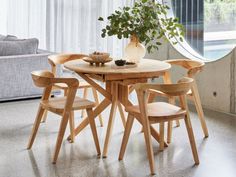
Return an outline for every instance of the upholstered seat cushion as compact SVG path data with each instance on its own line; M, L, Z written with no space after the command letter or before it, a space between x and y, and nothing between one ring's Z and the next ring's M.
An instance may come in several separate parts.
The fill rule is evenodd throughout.
M12 39L7 41L5 40L1 41L0 39L0 56L20 55L31 54L36 54L38 49L39 42L38 39L34 38L30 39L16 40Z

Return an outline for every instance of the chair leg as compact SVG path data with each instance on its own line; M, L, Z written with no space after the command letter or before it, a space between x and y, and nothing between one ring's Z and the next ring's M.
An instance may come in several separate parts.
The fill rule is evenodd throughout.
M89 121L93 136L93 137L95 144L98 156L102 155L101 154L100 145L99 146L99 141L97 133L95 121L94 117L91 117L92 109L90 108L91 109L86 109L88 117L89 117Z
M168 126L167 139L167 143L171 143L172 135L172 131L173 121L168 121Z
M151 93L148 95L148 103L150 103L154 102L156 95Z
M156 94L151 94L151 92L148 96L148 103L150 103L154 102L156 96L154 95ZM143 133L143 126L140 132Z
M156 96L155 95L155 94L150 93L148 96L148 103L150 103L154 102ZM140 132L143 133L143 126Z
M149 160L150 170L152 175L156 174L155 173L155 168L154 157L152 144L151 137L151 125L149 121L147 110L145 108L145 101L147 97L146 93L143 91L137 91L138 99L140 110L141 115L140 119L143 126L143 129L144 135L147 151L148 158Z
M56 146L53 158L53 162L51 163L55 164L56 164L56 163L58 156L61 146L64 135L68 122L68 120L70 116L70 112L68 112L64 114L61 121L59 131L57 138Z
M146 144L148 159L149 159L149 163L152 176L153 175L155 174L155 165L154 160L153 149L151 141L151 139L150 126L148 125L145 126L144 124L143 128L144 134Z
M176 127L180 127L180 121L178 120L176 120Z
M100 101L99 100L98 94L95 88L92 87L93 96L97 107L97 104L98 106ZM98 115L99 117L100 126L103 127L103 119L101 114Z
M126 125L126 120L122 106L120 102L118 102L118 107L121 118L124 129Z
M148 103L150 103L154 102L156 96L155 95L155 94L150 93L148 96ZM143 133L143 126L140 132Z
M33 127L31 135L29 141L27 148L27 149L31 149L32 146L36 136L40 123L45 111L45 108L44 110L40 104L38 111Z
M83 97L85 100L87 98L88 92L88 88L84 88ZM81 113L81 118L84 118L86 113L84 109L83 109Z
M159 150L162 151L164 150L164 122L160 122L159 126L160 136L160 143Z
M71 140L70 138L70 143L73 143L75 138L74 128L75 130L74 121L74 111L71 111L69 119L70 129L70 134Z
M173 121L168 121L168 126L167 139L167 143L171 143L172 136L173 122ZM174 97L169 97L168 102L171 104L175 105L176 104L175 99ZM180 125L180 124L179 120L174 121L177 122L176 123L176 127L179 127Z
M48 111L46 110L45 109L44 114L42 119L42 123L45 123L48 115ZM53 95L48 96L51 97Z
M134 118L130 113L128 116L126 125L123 137L121 146L119 156L119 160L122 160L126 149L127 144L130 134L134 119Z
M200 98L196 85L194 83L194 86L192 88L193 99L195 104L198 115L198 117L199 117L203 132L206 138L207 137L209 136L208 130L204 116L204 115L201 103Z
M187 115L185 117L185 123L188 134L189 139L191 147L194 160L196 165L200 164L199 163L199 159L197 150L194 136L191 123L188 112Z
M160 136L158 132L154 129L155 128L150 125L150 128L151 134L153 137L153 139L154 137L156 141L160 144ZM164 147L168 147L168 145L164 140Z
M48 113L47 115L48 111L46 110L45 109L44 113L41 123L45 123L47 118L47 117Z

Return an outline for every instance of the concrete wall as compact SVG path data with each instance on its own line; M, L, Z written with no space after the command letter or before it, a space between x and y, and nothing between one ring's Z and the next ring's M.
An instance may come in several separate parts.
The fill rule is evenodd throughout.
M236 57L236 48L227 55L220 59L212 62L207 62L202 72L198 74L196 78L201 99L203 107L221 112L228 113L236 114L236 80L235 82L236 76L236 67L235 63ZM173 59L182 58L187 58L191 59L190 57L186 57L182 55L173 47L169 44L165 44L161 46L160 50L155 53L146 55L148 56L145 57L161 60ZM172 67L171 71L172 77L174 81L181 77L185 75L185 72L181 69L176 67Z

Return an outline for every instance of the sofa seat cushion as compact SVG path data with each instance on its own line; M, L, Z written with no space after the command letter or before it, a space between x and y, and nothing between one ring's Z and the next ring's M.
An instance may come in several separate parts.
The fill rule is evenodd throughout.
M16 40L12 40L6 41L8 40L1 41L0 39L0 56L20 55L31 54L36 54L38 49L39 42L38 39L34 38L30 38L32 39Z

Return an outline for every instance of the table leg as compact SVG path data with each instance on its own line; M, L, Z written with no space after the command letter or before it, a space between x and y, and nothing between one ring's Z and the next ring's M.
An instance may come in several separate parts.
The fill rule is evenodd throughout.
M111 137L113 127L115 116L115 115L117 108L117 101L116 101L112 103L111 111L110 114L108 124L106 135L105 141L104 143L103 154L103 158L106 158L107 157L107 153L109 144Z
M120 115L122 122L124 128L125 128L126 122L126 120L125 115L123 110L122 105L119 101L118 103L118 107L120 114Z
M95 118L109 106L111 102L109 101L111 100L105 99L96 107L96 108L93 112L92 111L90 117L91 115L94 119ZM79 125L74 131L75 131L74 134L74 136L78 135L89 123L89 120L87 116ZM72 139L71 138L70 135L67 139L68 140Z
M107 157L107 153L109 144L111 137L113 126L115 117L116 109L117 111L118 97L118 84L114 82L113 84L112 82L112 87L111 91L112 95L112 104L109 118L107 130L104 144L103 153L103 158L106 158Z

